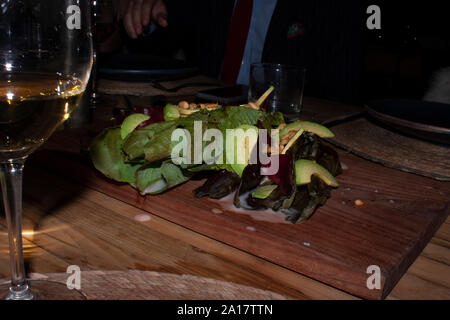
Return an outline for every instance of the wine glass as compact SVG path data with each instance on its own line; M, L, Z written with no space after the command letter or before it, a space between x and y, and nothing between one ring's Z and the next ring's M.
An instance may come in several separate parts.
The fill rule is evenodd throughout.
M90 0L0 0L0 178L9 240L11 272L11 284L0 286L0 295L5 294L6 299L20 300L37 298L60 299L79 298L81 294L62 285L46 281L27 281L24 266L22 246L22 178L25 158L47 140L53 132L64 120L68 119L71 112L78 104L88 81L92 65L92 46Z

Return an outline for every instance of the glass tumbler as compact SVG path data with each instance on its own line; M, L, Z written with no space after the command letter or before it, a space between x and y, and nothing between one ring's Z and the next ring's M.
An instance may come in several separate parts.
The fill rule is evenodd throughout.
M305 77L306 72L305 68L289 65L266 63L255 63L251 65L249 89L249 101L253 102L257 101L262 94L272 85L274 90L264 102L262 108L270 112L278 111L284 113L286 121L293 121L299 118L302 106Z

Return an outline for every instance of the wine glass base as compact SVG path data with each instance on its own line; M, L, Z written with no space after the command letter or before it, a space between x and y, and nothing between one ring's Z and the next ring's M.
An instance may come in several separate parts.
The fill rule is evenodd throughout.
M31 295L28 295L21 298L21 300L86 300L86 297L82 293L75 289L69 290L65 284L63 284L51 281L41 280L29 280L28 283L31 291ZM14 298L10 293L9 289L10 285L9 283L0 285L0 300L13 300Z

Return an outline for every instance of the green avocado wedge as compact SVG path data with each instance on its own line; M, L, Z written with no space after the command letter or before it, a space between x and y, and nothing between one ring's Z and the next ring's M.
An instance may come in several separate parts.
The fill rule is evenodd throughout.
M122 124L120 134L122 139L124 139L139 126L139 124L150 119L150 116L140 113L135 113L137 114L132 114L126 118L125 119Z
M258 199L265 199L279 186L275 184L276 185L268 185L262 186L256 189L252 192L252 197Z
M297 131L301 129L305 130L303 131L311 132L317 135L322 138L330 138L334 137L334 136L333 132L324 126L321 125L313 122L306 121L302 121L298 120L287 125L280 131L279 136L281 137L290 131Z
M337 181L329 171L322 166L313 161L304 159L300 159L295 162L295 167L296 185L303 185L311 183L311 176L316 175L328 185L332 187L338 187L339 185Z
M245 124L233 129L227 129L225 151L227 163L229 164L234 172L240 176L242 176L243 171L250 161L251 155L254 149L257 144L258 138L258 127L251 125L245 125Z
M180 112L178 106L171 104L166 104L163 111L164 119L166 121L170 121L177 120L179 117L180 119Z

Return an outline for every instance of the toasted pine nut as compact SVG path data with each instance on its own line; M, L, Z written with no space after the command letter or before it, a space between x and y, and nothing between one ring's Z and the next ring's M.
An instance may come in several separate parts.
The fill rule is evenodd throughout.
M178 105L180 108L185 109L189 109L189 105L187 101L180 101Z
M189 106L190 109L196 109L197 108L197 104L193 103L190 103Z
M358 199L354 201L355 205L358 206L363 206L364 204L365 203L361 200Z
M205 104L200 104L200 108L203 109L205 109Z

